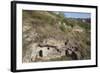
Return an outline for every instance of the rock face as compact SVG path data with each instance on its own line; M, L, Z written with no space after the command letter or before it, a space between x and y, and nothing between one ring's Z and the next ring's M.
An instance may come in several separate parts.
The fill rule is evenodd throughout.
M23 10L23 19L22 17L23 23L22 21L23 27L22 26L23 33L22 31L23 35L22 37L23 41L22 56L22 61L23 63L36 62L51 61L55 61L72 60L80 60L89 59L91 58L90 46L91 46L90 39L90 23L87 27L83 25L88 23L79 22L81 21L65 18L61 13L61 16L59 12L37 11Z
M44 43L37 44L35 48L37 49L34 49L34 47L31 48L33 52L32 51L31 58L32 56L32 61L36 61L36 59L42 59L39 61L44 61L45 60L50 61L48 60L56 57L60 57L61 56L61 52L59 47L60 47L61 44L60 43L58 47L56 42L58 41L48 39L44 41L42 42ZM55 42L54 43L54 41L55 41Z
M63 56L68 56L68 55L72 58L70 59L77 60L81 59L81 55L79 51L75 46L74 44L74 47L70 47L69 42L70 41L66 42L69 44L67 44L63 42L61 44L61 41L59 41L52 39L53 40L49 39L49 41L47 38L46 43L43 43L35 45L33 43L33 47L30 49L32 49L31 60L31 61L35 62L36 61L50 61L50 59L61 58Z

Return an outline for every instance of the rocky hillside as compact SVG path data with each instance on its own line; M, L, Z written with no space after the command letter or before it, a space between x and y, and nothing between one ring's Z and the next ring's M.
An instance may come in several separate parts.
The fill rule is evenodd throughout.
M54 46L60 45L60 46L65 44L67 40L68 47L77 47L79 52L81 56L81 59L89 59L91 58L91 54L90 50L91 51L90 47L91 43L90 38L91 40L90 36L91 32L90 31L91 27L90 29L90 23L83 22L80 20L65 17L63 13L64 12L56 12L40 11L35 11L23 10L23 16L22 21L23 19L22 25L23 23L23 29L22 27L23 31L23 49L21 50L23 50L22 54L23 52L22 59L23 57L23 62L32 62L31 59L31 57L32 49L34 49L37 47L32 48L32 46L35 44L39 44L46 43L51 45ZM51 43L49 39L54 39L52 43ZM50 60L54 60L56 59L52 59ZM58 42L59 41L61 42Z

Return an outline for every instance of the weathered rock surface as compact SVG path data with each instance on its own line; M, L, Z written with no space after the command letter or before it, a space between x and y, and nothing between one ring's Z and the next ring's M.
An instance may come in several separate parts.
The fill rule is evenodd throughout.
M50 61L67 60L78 60L89 59L91 58L90 53L90 44L91 46L90 39L90 29L85 29L85 26L84 29L82 25L82 27L79 25L87 24L82 22L81 22L77 20L69 19L66 18L66 19L62 16L58 15L55 13L48 12L44 11L30 11L24 10L23 13L23 24L22 31L23 29L23 34L22 38L23 38L22 59L23 63L32 62Z

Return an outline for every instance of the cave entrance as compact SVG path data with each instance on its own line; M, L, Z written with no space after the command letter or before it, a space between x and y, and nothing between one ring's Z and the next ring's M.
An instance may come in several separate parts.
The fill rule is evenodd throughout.
M39 56L42 57L43 57L43 51L41 49L39 52Z
M65 54L67 57L68 53L68 50L65 50Z

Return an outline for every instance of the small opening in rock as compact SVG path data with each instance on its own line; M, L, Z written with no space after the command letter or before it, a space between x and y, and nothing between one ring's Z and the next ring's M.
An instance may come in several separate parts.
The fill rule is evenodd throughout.
M43 51L41 49L39 52L39 56L42 57L43 57Z
M65 42L65 45L67 45L67 42Z
M48 47L47 49L49 50L51 48Z
M78 59L76 54L73 52L72 51L72 56L71 54L72 60L77 60Z
M68 50L65 50L65 54L67 57L68 53Z

